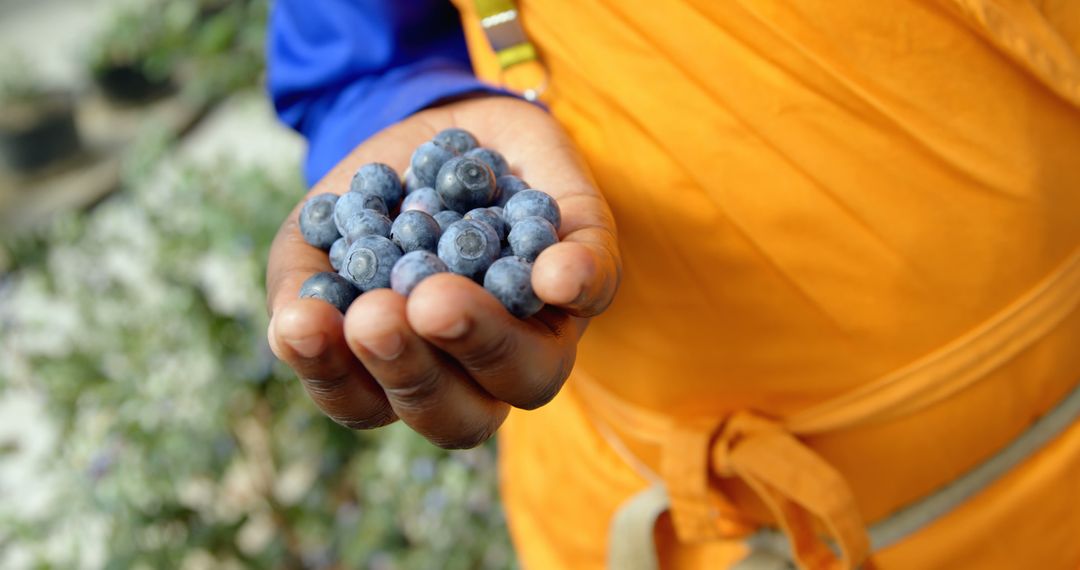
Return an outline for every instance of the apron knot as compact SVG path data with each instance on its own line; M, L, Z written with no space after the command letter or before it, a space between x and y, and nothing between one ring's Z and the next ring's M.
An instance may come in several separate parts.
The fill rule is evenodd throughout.
M740 514L733 504L710 484L713 478L735 478L746 484L765 505L788 537L796 559L802 567L812 569L838 569L869 568L869 540L851 490L839 472L772 419L745 410L735 412L718 422L688 422L675 426L664 446L661 462L661 473L669 492L672 521L680 540L690 542L746 535L755 530L755 525Z

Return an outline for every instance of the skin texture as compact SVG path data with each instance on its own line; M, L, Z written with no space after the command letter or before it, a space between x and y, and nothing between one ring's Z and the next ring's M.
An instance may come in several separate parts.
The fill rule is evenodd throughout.
M445 209L442 200L433 188L420 188L408 194L403 201L401 207L401 211L419 210L433 216L437 213Z
M557 202L549 195L544 192L533 189L527 189L517 193L504 205L504 220L512 227L525 217L536 216L545 218L558 230L561 225L561 213Z
M327 193L317 195L309 193L310 199L304 202L301 210L299 227L306 242L315 247L328 251L334 242L340 237L340 233L336 226L334 218L335 205L338 200L337 196Z
M392 225L391 220L386 216L374 210L363 209L344 219L342 224L339 228L343 237L352 242L365 235L376 235L388 238Z
M417 250L425 250L432 251L436 248L441 231L436 220L424 211L404 211L392 223L390 238L405 253Z
M503 421L511 405L531 410L548 402L560 390L574 362L578 342L590 318L609 306L621 276L614 222L609 209L566 135L543 110L515 99L494 97L459 101L421 112L371 138L352 152L313 189L313 193L346 191L353 172L366 162L382 161L400 170L407 166L413 149L443 129L456 126L468 129L484 144L500 150L527 181L552 190L564 213L561 242L545 250L533 264L533 290L548 306L529 319L516 320L480 285L462 276L443 273L424 279L407 298L389 289L372 290L355 300L344 317L333 307L319 300L297 298L300 286L312 273L330 270L326 254L304 243L297 228L298 207L286 218L272 246L267 276L268 302L272 318L268 335L273 352L295 370L315 403L332 419L351 428L374 428L400 419L435 444L447 448L473 447L490 437Z
M402 255L401 249L387 238L376 235L364 235L352 243L343 258L340 274L351 282L362 292L380 288L390 288L390 274L393 266Z
M435 189L448 209L464 213L474 208L485 207L489 205L494 197L495 187L495 178L490 169L484 162L469 157L458 157L445 162L437 175Z
M416 250L405 254L394 265L391 272L391 288L400 295L408 296L415 287L424 279L438 273L450 271L445 263L430 251L422 250Z
M520 257L511 256L502 258L493 263L484 276L484 287L494 295L512 315L520 319L526 318L534 314L542 308L543 303L534 293L531 286L531 264Z
M433 138L433 142L451 150L458 155L462 154L477 147L479 143L472 134L463 129L456 128L452 128L441 131Z
M498 259L501 248L497 232L485 222L474 220L462 220L450 225L440 238L437 249L438 256L445 262L452 272L472 278L479 281L491 263Z
M466 213L462 218L468 220L477 220L486 223L494 229L499 238L500 242L505 240L508 229L505 224L500 215L488 208L476 208Z
M479 147L466 152L463 156L476 159L481 161L488 165L496 178L509 174L510 170L508 162L502 154L492 149L483 147Z
M350 187L352 191L381 198L387 208L392 209L400 202L404 193L400 178L394 168L382 163L368 163L359 168L351 181Z
M361 293L352 284L338 274L329 272L315 273L302 285L299 295L302 298L311 298L320 299L335 307L344 315L352 301Z
M434 215L434 219L438 222L440 229L440 233L445 232L448 227L454 222L462 219L463 218L461 214L450 210L444 210Z
M361 214L362 209L372 209L385 217L388 213L385 203L380 197L350 191L344 194L338 199L334 209L334 221L339 232L344 236L350 219Z
M530 216L520 220L511 229L508 236L508 243L514 255L520 257L529 262L533 262L542 251L558 242L556 230L547 219L536 216Z
M515 194L525 189L529 189L529 185L518 177L511 174L507 174L497 178L496 183L496 194L495 205L502 208L510 198Z
M346 253L349 245L346 238L342 237L335 241L329 251L329 258L331 267L334 271L338 271Z

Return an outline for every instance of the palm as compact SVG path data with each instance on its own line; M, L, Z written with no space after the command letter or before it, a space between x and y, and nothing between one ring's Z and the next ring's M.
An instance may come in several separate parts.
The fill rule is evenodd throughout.
M403 172L414 149L443 129L456 126L473 132L482 144L502 152L516 174L557 199L563 212L561 243L544 252L535 262L533 284L537 295L552 307L523 322L512 318L477 284L456 275L437 275L423 282L407 300L389 290L372 291L357 299L343 322L334 309L318 301L296 299L301 283L314 272L330 270L326 254L303 243L296 226L297 207L284 223L272 247L267 279L272 319L269 337L276 353L299 373L315 402L330 416L351 428L375 427L399 417L432 441L448 447L472 446L490 435L506 415L508 404L529 408L544 404L557 392L570 369L587 318L601 312L611 300L618 282L618 257L611 214L565 135L546 113L529 104L509 98L488 98L457 102L420 113L376 135L355 150L312 189L312 193L347 191L352 174L366 162L384 162Z

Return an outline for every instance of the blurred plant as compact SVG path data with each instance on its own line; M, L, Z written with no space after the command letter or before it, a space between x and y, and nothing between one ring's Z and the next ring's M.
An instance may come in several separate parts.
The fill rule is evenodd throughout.
M81 146L75 121L73 100L69 93L45 82L20 51L0 55L0 169L5 172L28 173L77 154Z
M263 44L269 7L267 0L152 0L120 8L106 29L92 44L90 63L91 73L101 82L121 71L133 70L144 75L147 81L162 83L172 80L180 83L185 95L200 101L207 101L255 84L261 76L263 65Z
M495 489L496 475L492 446L455 453L438 450L399 424L372 432L351 432L328 421L311 405L291 373L275 362L266 345L263 277L268 247L279 221L304 188L298 177L223 162L208 169L143 157L128 164L126 190L88 213L62 219L47 233L47 250L11 248L18 271L0 281L0 401L19 397L38 404L12 406L28 416L19 436L37 444L11 447L0 432L4 469L23 472L24 480L0 480L0 567L110 568L221 567L290 568L503 568L515 565ZM14 498L43 492L29 503Z
M36 74L24 55L19 52L9 51L0 54L0 83L0 107L6 107L12 105L23 105L32 103L50 90L44 83L41 77Z
M185 17L183 9L188 3L144 2L122 6L114 13L110 22L103 32L92 42L89 54L91 71L97 78L119 68L129 68L144 75L150 81L168 81L179 58L178 47L185 39L179 36Z

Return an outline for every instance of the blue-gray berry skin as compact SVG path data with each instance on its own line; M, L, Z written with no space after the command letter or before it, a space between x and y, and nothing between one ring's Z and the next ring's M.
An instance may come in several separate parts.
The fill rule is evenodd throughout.
M385 203L380 197L351 191L342 195L336 203L334 213L334 220L338 230L342 235L346 235L346 229L351 219L361 214L362 210L369 209L375 211L384 216L388 214Z
M508 236L508 242L515 255L529 262L533 262L543 250L558 242L558 235L554 227L547 219L536 216L531 216L522 219L512 226Z
M365 235L352 242L345 256L340 273L345 278L363 292L379 288L390 288L390 274L393 266L402 255L401 249L386 237L374 235Z
M402 182L406 196L411 193L419 189L424 187L414 175L411 166L405 170Z
M392 223L388 217L373 210L365 209L344 220L341 228L343 236L351 243L361 236L370 235L375 235L384 237L388 237L391 229Z
M499 176L496 181L496 197L494 201L496 206L505 206L505 203L514 195L519 192L531 188L526 182L518 177L508 173L507 175Z
M299 294L299 298L316 298L327 302L336 307L343 315L360 292L352 283L336 273L322 272L311 276L303 283Z
M329 260L332 268L336 271L340 269L344 256L347 251L349 244L347 238L342 237L335 241L329 251Z
M489 166L496 178L510 174L510 169L508 163L501 153L488 148L480 147L466 152L463 156L480 160Z
M440 132L433 138L433 142L450 150L456 155L460 155L477 147L478 143L477 139L470 133L464 129L456 128L449 128Z
M507 228L501 216L494 212L489 208L476 208L464 214L463 219L470 220L477 220L488 224L495 230L501 242L505 241L507 234Z
M401 213L392 223L390 238L403 252L407 253L417 250L427 250L432 251L436 249L441 232L437 221L428 213L418 210L409 210Z
M505 257L494 262L490 267L484 277L484 286L511 314L520 319L528 318L540 310L545 303L536 296L531 284L531 276L532 264L518 257Z
M502 246L499 257L501 258L514 256L514 253L510 245L508 244Z
M439 171L445 162L455 157L453 152L431 141L419 145L412 155L410 167L412 174L421 187L435 187L435 181Z
M337 239L341 236L335 224L334 215L335 205L338 199L337 194L323 193L309 198L305 203L299 216L299 225L302 236L307 243L322 250L327 251Z
M544 192L533 189L519 191L504 205L503 219L512 227L521 219L531 216L539 216L548 220L558 230L561 223L561 212L556 200Z
M437 213L446 209L441 198L433 188L428 187L416 190L406 195L401 205L401 211L419 210L433 216Z
M494 196L495 186L495 179L490 168L483 162L472 158L464 157L457 157L446 162L439 171L435 185L435 189L448 209L463 213L476 208L488 206Z
M489 210L497 215L500 219L504 219L504 208L500 206L492 206L487 209Z
M353 177L350 187L350 191L381 197L388 209L392 209L398 205L404 193L400 179L396 171L391 167L382 163L369 163L361 167Z
M437 251L439 256L447 265L452 272L479 281L487 269L499 256L501 249L497 234L488 224L472 220L461 220L450 225L440 238Z
M440 258L430 251L417 250L404 254L394 265L391 272L391 288L400 295L408 296L415 287L424 279L437 273L448 272L449 268Z
M452 210L444 210L435 214L434 218L440 226L440 233L444 233L451 224L464 218L461 214Z

